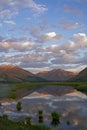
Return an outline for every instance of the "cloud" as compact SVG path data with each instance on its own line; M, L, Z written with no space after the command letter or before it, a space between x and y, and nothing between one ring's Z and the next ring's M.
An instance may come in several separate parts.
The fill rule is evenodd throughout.
M22 6L31 8L35 11L39 13L41 13L48 10L47 9L45 6L46 5L38 4L35 2L33 1L35 0L22 0L22 2L18 3L21 5L22 3Z
M48 46L50 47L45 48L45 51L49 53L58 53L60 49L60 48L57 44L53 44L53 45Z
M10 3L10 7L11 6L15 7L13 6L25 8L30 8L34 10L36 12L41 13L48 10L47 9L45 6L46 5L36 3L34 0L20 0L22 1L14 0L16 1L11 1Z
M72 40L76 43L75 47L76 45L76 48L81 49L81 50L87 48L87 35L83 33L77 33L79 34L74 34L72 38Z
M51 32L44 34L48 37L52 38L56 37L56 33L54 32Z
M60 20L60 28L66 31L66 30L77 29L81 29L85 26L83 24L73 21L67 20L63 18L63 19Z
M39 26L41 27L37 27L31 28L29 30L30 34L35 38L35 42L42 43L43 43L55 40L60 40L64 38L65 37L61 34L56 34L56 32L51 32L43 33L43 31L46 31L46 26ZM49 27L48 26L48 28L49 28Z
M20 0L22 1L18 0L13 1L15 0L0 0L0 4L2 8L3 8L5 4L12 8L12 9L16 9L15 8L19 10L20 7L25 8L30 8L34 10L34 11L38 13L41 13L48 10L47 9L45 6L46 5L36 3L34 0Z
M56 40L58 41L59 40L63 39L63 35L59 34L57 34L54 32L50 32L48 33L39 35L35 38L37 38L36 41L36 42L43 43L48 42L51 41L49 42ZM55 35L54 36L54 34L55 34Z
M86 2L87 0L74 0L73 2L70 2L70 0L66 0L66 3L62 1L62 2L58 1L58 7L61 8L59 14L56 11L57 4L53 13L54 15L54 12L56 17L53 19L49 13L54 7L54 5L51 9L48 4L50 3L45 3L39 0L0 0L0 27L1 31L0 42L0 63L18 64L19 65L26 68L27 67L38 68L38 69L42 67L45 69L45 68L61 66L71 66L71 64L74 66L83 65L87 64L87 57L86 59L87 51L87 34L81 32L86 32L85 23L86 17L81 17L81 16L85 16L85 13L83 14L84 13L86 9L86 5L85 5L81 3ZM49 11L45 14L47 15L42 15L42 17L33 17L35 13L36 14L38 15L43 13L47 11L49 7ZM80 23L84 21L84 24ZM83 5L84 5L84 11L83 9ZM28 20L27 22L27 18L29 18ZM11 26L14 25L16 26Z
M73 34L73 35L68 41L63 43L64 44L59 44L59 43L57 40L55 44L54 44L46 46L43 44L41 44L41 45L34 42L30 42L28 41L20 43L22 38L16 39L6 39L2 37L0 37L0 49L1 55L0 62L3 63L16 64L21 66L25 68L30 68L28 67L35 68L43 68L45 69L50 67L51 68L57 67L59 66L64 67L65 65L67 69L67 66L71 66L71 65L75 67L75 66L77 67L79 65L84 65L84 67L87 63L87 35L83 33L76 33L78 34ZM48 37L52 38L52 39L58 35L54 32L48 32L50 33L45 33ZM3 54L7 54L5 55L3 57ZM15 53L12 53L13 52Z
M37 63L32 62L34 63L30 62L28 64L24 63L21 63L20 65L21 67L30 68L44 68L48 66L50 67L51 64L50 63L42 62L37 62L39 63L35 62Z
M4 23L9 24L15 25L16 23L14 21L10 20L6 20L5 22L4 20Z
M18 14L18 11L14 10L6 9L2 9L0 12L0 18L5 20L6 19L10 19Z
M40 14L48 10L47 9L45 6L46 5L40 4L39 4L33 0L20 0L22 1L18 0L0 0L0 19L2 19L5 23L10 24L14 24L11 19L18 15L19 13L20 15L21 9L28 9L28 11L32 10L34 11L30 13L33 14L33 13L36 14Z
M0 52L6 53L13 52L23 52L31 50L35 45L33 42L28 42L30 41L25 42L22 41L22 39L24 38L14 39L16 38L12 39L4 39L2 36L0 39ZM24 43L22 43L20 44L21 41Z
M87 35L83 33L76 33L78 34L74 34L71 39L66 42L62 45L61 44L60 49L64 50L68 53L67 54L73 53L71 54L76 54L76 52L81 51L84 49L85 51L87 48ZM76 56L75 55L75 57L76 57Z
M39 54L35 55L37 54L31 53L33 54L18 54L14 56L12 56L6 55L8 56L5 55L1 57L0 58L1 63L7 62L9 64L18 64L23 67L25 68L30 67L35 68L39 68L46 67L50 65L50 63L46 62L46 58L48 61L48 58L47 57L43 57Z
M80 9L80 7L79 9L76 5L74 6L68 4L63 6L65 7L63 8L65 13L69 13L75 15L73 16L81 17L83 13L82 12Z
M51 51L55 52L57 54L54 54L54 59L52 61L53 64L61 64L59 63L64 64L83 64L85 63L86 65L85 59L86 61L87 47L87 35L83 33L77 33L79 34L74 34L72 37L72 39L62 45L58 47L56 45L57 52L55 49L51 48ZM79 54L81 54L84 49L86 52L86 54L83 53L83 57Z

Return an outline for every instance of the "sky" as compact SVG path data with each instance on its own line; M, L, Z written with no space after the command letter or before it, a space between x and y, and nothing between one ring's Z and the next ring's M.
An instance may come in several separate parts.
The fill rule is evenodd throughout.
M16 65L28 70L34 73L36 73L40 71L49 70L60 68L67 70L74 71L79 71L86 67L87 67L87 12L87 0L0 0L0 65Z

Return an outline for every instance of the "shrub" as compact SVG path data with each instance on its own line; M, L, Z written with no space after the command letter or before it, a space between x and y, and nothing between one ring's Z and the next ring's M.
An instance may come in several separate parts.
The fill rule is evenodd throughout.
M70 121L68 119L66 122L67 125L70 125Z
M12 92L9 94L9 98L16 99L17 97L16 92Z
M20 111L21 111L22 107L22 103L20 102L18 102L16 106L17 110Z
M60 124L60 117L59 113L58 113L54 111L54 112L51 113L52 120L51 124L55 126L59 124Z
M5 113L3 116L3 119L8 120L8 117Z
M39 119L39 123L42 123L43 121L43 112L44 111L40 110L38 112Z
M26 117L25 121L27 122L25 123L31 125L31 117Z

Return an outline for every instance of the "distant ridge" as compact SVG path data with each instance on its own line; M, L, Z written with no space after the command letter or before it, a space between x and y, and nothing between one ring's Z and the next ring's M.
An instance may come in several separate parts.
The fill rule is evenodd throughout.
M65 81L75 76L76 74L74 72L66 71L62 69L54 69L50 71L40 72L35 75L45 79L49 81Z
M21 82L36 81L43 81L45 80L41 78L36 76L30 72L25 70L18 66L14 66L7 65L3 66L0 66L0 82L5 82L3 83L8 82Z
M73 78L71 78L71 81L87 81L87 66L86 68L79 72L78 75L77 75Z
M61 69L54 69L50 71L43 71L36 74L34 74L26 70L25 70L18 66L4 65L5 66L0 66L0 81L1 83L14 82L30 82L37 81L35 82L44 81L87 81L87 67L77 74L73 72L68 71Z

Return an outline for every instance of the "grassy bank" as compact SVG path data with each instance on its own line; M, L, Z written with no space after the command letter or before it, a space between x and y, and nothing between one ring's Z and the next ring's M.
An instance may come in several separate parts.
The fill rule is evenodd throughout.
M50 129L44 126L40 125L33 125L25 124L22 122L15 122L11 121L5 117L0 117L0 130L42 130L40 129L46 130L50 130Z
M55 85L59 87L63 86L67 86L65 87L70 86L71 86L79 91L83 92L83 93L87 94L87 82L33 82L29 83L26 83L16 84L16 91L22 90L26 90L25 89L30 93L36 90L37 90L38 87L40 87L44 86L49 85L50 88L50 85L53 86Z
M40 87L44 86L49 85L50 88L50 85L53 86L55 85L59 87L63 86L67 86L65 87L70 86L71 86L79 91L83 92L83 93L87 94L87 82L28 82L26 83L21 83L11 84L7 85L9 86L9 88L7 91L6 88L7 87L5 84L5 93L4 93L1 91L4 96L3 95L3 99L5 97L6 98L10 98L15 99L20 98L27 95L32 92L37 90L39 86ZM4 88L4 84L2 89L2 86L0 89L2 90Z
M34 82L32 83L27 83L17 84L16 86L16 90L24 88L30 89L34 89L33 90L39 86L50 85L64 86L71 86L76 89L85 93L87 93L87 82Z

